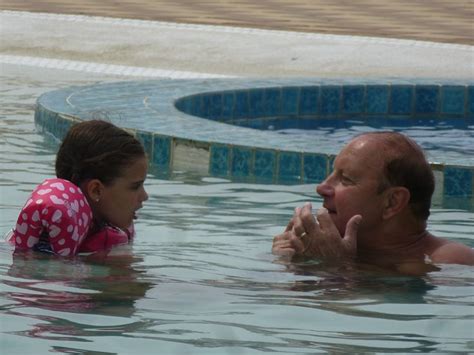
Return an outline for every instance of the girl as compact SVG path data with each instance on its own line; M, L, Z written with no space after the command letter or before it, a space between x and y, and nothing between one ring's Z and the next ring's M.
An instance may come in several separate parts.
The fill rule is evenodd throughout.
M68 132L59 149L56 159L56 179L47 179L35 189L23 208L10 238L16 249L33 249L66 256L73 255L82 252L93 252L110 249L114 245L128 243L133 237L133 221L136 217L136 212L148 198L143 185L147 174L147 158L142 145L134 136L108 122L99 120L92 120L75 124Z

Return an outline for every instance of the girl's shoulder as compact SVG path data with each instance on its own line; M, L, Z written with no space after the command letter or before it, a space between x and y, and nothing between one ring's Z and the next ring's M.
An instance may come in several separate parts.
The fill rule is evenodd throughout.
M92 211L85 197L80 188L68 180L56 178L51 178L45 180L35 188L20 211L12 236L12 240L17 249L34 249L37 244L44 240L43 236L46 235L53 253L64 256L75 255L79 246L87 234L92 220Z

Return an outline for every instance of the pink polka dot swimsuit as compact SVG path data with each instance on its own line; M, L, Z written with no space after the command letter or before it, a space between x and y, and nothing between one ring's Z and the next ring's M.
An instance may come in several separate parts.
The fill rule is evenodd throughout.
M80 188L67 180L59 179L47 179L33 191L19 215L14 233L14 241L17 249L31 249L40 241L41 234L46 233L49 238L49 243L53 252L63 256L74 255L88 231L92 217L92 211Z
M90 232L93 219L92 211L81 189L69 181L62 179L55 178L46 180L36 187L20 212L15 229L9 239L15 246L16 250L32 249L45 250L63 256L70 256L82 252L93 252L108 249L114 245L128 243L133 235L133 224L130 231L123 231L113 226L105 226L91 236Z

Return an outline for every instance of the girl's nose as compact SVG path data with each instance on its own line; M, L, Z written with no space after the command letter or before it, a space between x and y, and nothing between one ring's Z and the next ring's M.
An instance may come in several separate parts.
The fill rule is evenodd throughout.
M149 197L148 194L145 189L143 189L142 202L147 201Z

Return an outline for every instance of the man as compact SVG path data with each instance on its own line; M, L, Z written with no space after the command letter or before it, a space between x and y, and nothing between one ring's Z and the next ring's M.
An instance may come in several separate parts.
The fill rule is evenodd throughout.
M431 168L419 146L413 141L400 133L390 132L373 132L358 136L342 149L334 163L334 171L317 188L317 193L323 197L323 208L313 215L310 204L297 208L285 231L274 238L272 252L277 255L314 257L329 260L346 260L355 259L390 267L409 272L429 261L434 264L443 264L447 263L474 265L474 250L462 244L433 236L426 229L434 186L434 178Z

